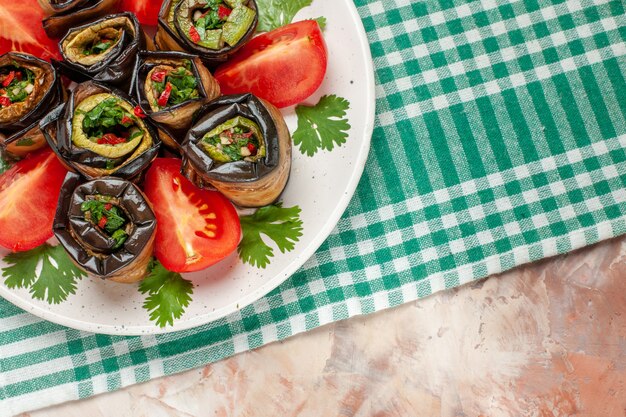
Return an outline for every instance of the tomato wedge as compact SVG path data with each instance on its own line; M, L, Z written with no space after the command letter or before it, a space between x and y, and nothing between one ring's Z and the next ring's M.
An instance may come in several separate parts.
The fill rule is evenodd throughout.
M312 19L290 24L254 38L240 49L228 62L218 68L215 73L223 94L252 93L281 108L300 103L316 91L323 81L327 67L327 49L321 30L317 22Z
M52 226L61 187L67 171L51 150L47 148L36 153L30 154L24 159L20 161L0 176L0 245L14 251L24 251L32 249L40 245L53 236Z
M200 189L194 185L181 174L181 160L173 158L157 158L146 173L144 192L152 204L158 224L155 243L155 255L166 269L176 272L189 272L201 270L225 258L235 250L241 238L241 228L238 215L232 203L218 192Z

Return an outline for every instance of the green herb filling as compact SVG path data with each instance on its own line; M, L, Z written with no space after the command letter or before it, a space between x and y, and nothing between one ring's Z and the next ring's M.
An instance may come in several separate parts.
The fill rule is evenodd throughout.
M113 198L109 196L99 195L95 195L93 198L86 201L81 204L81 211L85 214L85 219L103 231L116 242L113 249L117 249L121 247L128 237L127 229L128 221L122 209L113 203Z

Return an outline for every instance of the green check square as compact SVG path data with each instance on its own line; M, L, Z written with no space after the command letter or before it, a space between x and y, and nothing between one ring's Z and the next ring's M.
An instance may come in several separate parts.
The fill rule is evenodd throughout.
M515 17L515 13L513 7L509 4L504 4L498 8L504 20L505 19L511 19Z
M604 210L606 214L608 219L615 219L621 217L623 214L622 210L619 205L610 205L612 206L605 207Z
M145 363L148 361L145 351L141 350L134 350L128 353L131 361L134 365L137 365Z
M456 35L464 32L464 28L462 24L462 20L460 19L455 19L448 21L446 24L449 31L452 35Z
M74 368L74 372L76 381L83 381L89 379L91 376L91 374L88 366L84 365L86 366L82 366L76 367Z
M482 11L484 12L479 12L474 14L473 17L477 26L480 27L488 26L490 23L489 19L486 12Z
M438 36L436 30L432 27L427 27L420 30L424 43L432 42L438 40Z
M537 38L541 38L546 37L550 35L550 31L546 23L544 22L540 22L533 25L532 26L533 29L537 37Z
M372 290L368 282L363 282L361 283L356 283L354 286L355 291L357 295L361 297L365 297L372 294Z
M567 14L563 15L558 16L558 21L560 25L562 30L569 30L574 28L575 24L573 19L571 15Z
M249 315L251 316L244 317L242 320L243 327L246 331L250 331L258 329L260 326L260 322L258 316L254 315Z
M586 52L585 48L583 44L579 39L574 39L576 40L573 40L568 43L568 47L572 56L576 56L584 54Z
M547 48L543 50L543 55L545 60L547 64L551 64L556 62L559 61L559 56L557 50L554 48Z
M494 37L490 37L483 40L483 44L486 52L489 53L495 52L499 49L499 45L497 39Z
M508 36L510 41L513 46L521 44L523 44L525 40L522 32L520 29L516 29L509 32L508 31Z
M103 359L102 362L103 367L105 372L108 373L119 371L120 367L116 357L112 357L112 358Z
M445 55L443 52L436 52L438 53L431 54L430 57L432 61L435 68L442 67L448 65Z

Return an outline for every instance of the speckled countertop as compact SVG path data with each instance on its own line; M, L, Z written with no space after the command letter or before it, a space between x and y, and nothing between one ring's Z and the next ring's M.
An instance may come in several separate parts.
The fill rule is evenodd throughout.
M333 324L196 370L134 386L112 393L31 413L32 417L253 416L478 416L484 417L515 416L559 417L564 416L626 416L626 238L609 241L568 255L537 263L494 277L376 314Z

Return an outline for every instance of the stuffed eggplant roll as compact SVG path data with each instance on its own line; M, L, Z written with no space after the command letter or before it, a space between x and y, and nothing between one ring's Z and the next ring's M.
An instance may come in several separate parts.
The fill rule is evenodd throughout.
M258 21L258 14L255 0L165 0L160 10L158 28L156 38L157 48L164 50L171 50L188 51L198 54L204 62L212 66L224 61L251 38L255 31Z
M64 90L54 67L45 61L30 55L20 53L10 52L0 56L0 146L6 149L7 153L15 157L20 157L45 145L45 140L38 126L40 119L52 108L60 104L64 99Z
M191 125L194 113L204 104L216 98L220 95L219 85L197 56L187 54L180 52L140 52L134 73L133 90L144 113L160 127L160 135L164 143L173 148L177 149L184 136Z
M291 137L280 112L273 105L250 94L224 96L206 105L201 111L199 120L190 130L183 143L183 174L200 187L209 185L215 188L236 204L243 207L261 207L272 203L279 197L286 185L290 173L291 161Z
M77 86L66 105L55 109L42 121L42 129L49 144L70 169L79 172L89 179L112 175L126 179L136 179L156 156L160 146L160 140L149 123L136 115L138 108L131 98L122 92L93 82L87 82Z
M65 60L59 63L63 71L75 81L80 82L91 79L120 87L126 90L132 77L136 57L139 50L152 49L152 41L147 38L134 14L128 12L109 16L87 24L71 29L58 45Z
M67 30L84 22L90 20L109 14L117 7L119 0L37 0L47 16L43 19L42 24L47 35L52 38L59 38L65 34Z
M155 215L143 193L132 183L118 178L108 177L86 182L76 173L68 173L61 190L53 227L55 235L76 264L90 274L117 282L130 283L143 279L147 274L150 261L152 257L156 227Z

